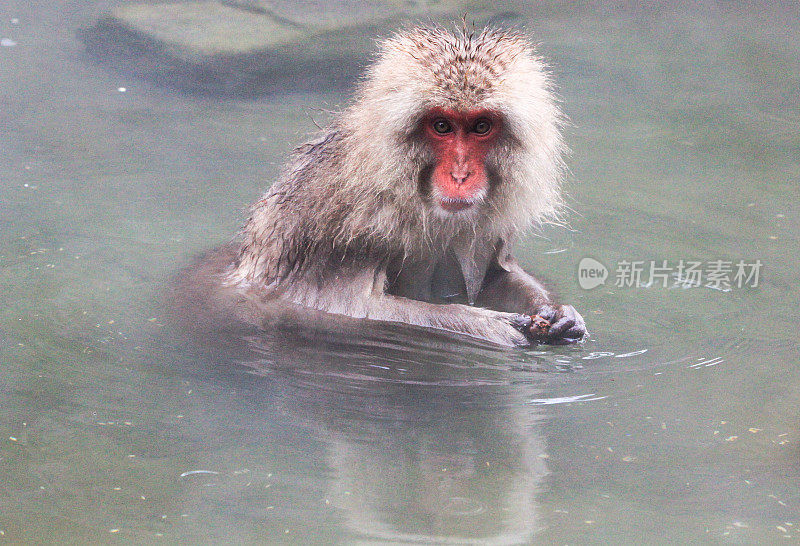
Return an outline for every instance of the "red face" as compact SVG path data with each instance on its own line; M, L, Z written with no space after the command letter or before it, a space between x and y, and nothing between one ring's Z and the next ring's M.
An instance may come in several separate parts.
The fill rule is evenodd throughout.
M430 111L426 117L424 134L435 155L435 166L432 173L432 194L442 209L453 213L471 208L485 198L489 188L489 183L485 165L485 159L488 152L494 145L500 133L500 117L491 111L481 110L462 112L438 108Z

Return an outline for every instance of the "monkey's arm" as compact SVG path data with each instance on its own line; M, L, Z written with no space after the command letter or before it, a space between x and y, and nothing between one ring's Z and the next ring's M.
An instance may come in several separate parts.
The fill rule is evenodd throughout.
M536 319L531 328L533 337L547 342L570 342L582 339L586 333L584 319L572 306L555 304L546 290L537 280L522 269L515 259L501 249L501 252L488 269L483 287L476 300L476 305L507 312L522 312L541 317L547 324L541 323L537 329Z
M324 276L312 282L297 282L281 297L296 304L331 313L366 319L403 323L448 331L507 346L522 346L531 344L529 329L532 321L529 315L457 304L434 304L385 293L386 276L383 270L361 266L348 269L339 269L333 277Z
M506 312L458 304L434 304L386 294L381 294L370 299L367 317L371 319L405 323L459 333L503 345L515 346L530 345L531 339L528 334L532 321L531 316L510 312Z

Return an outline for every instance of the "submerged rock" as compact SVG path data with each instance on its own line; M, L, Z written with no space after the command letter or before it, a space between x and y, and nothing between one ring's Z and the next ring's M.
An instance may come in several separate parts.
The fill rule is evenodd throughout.
M89 52L105 63L170 87L207 94L256 95L284 89L349 86L364 61L379 24L404 18L437 18L454 15L469 8L470 2L459 0L430 2L368 1L326 1L207 0L179 3L125 5L117 8L80 34Z

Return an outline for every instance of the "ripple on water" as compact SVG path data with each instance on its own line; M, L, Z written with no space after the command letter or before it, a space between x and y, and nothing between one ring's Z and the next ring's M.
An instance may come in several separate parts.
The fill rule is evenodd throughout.
M529 403L533 405L547 405L562 404L576 402L586 402L606 399L608 396L598 396L594 393L589 394L577 395L570 396L546 398L538 398L530 400Z

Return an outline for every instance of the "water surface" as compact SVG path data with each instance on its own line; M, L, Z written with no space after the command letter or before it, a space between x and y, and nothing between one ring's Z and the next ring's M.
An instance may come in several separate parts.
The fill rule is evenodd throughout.
M181 331L165 312L164 293L170 279L198 253L228 240L242 222L244 210L274 179L287 152L348 99L339 86L303 88L248 100L181 94L120 73L89 59L75 33L116 2L0 2L0 36L15 43L0 47L0 461L0 540L40 542L137 542L350 543L359 541L528 543L635 542L775 542L800 535L800 473L798 465L800 378L796 340L800 156L800 15L793 5L686 4L671 8L554 6L516 13L552 63L570 125L569 226L547 226L518 243L520 260L584 313L592 337L583 345L507 351L411 329L358 324L345 336L314 331L238 332L202 343ZM614 267L619 260L762 260L759 286L720 291L705 287L614 287ZM578 285L577 264L590 256L612 268L607 285L588 291Z

